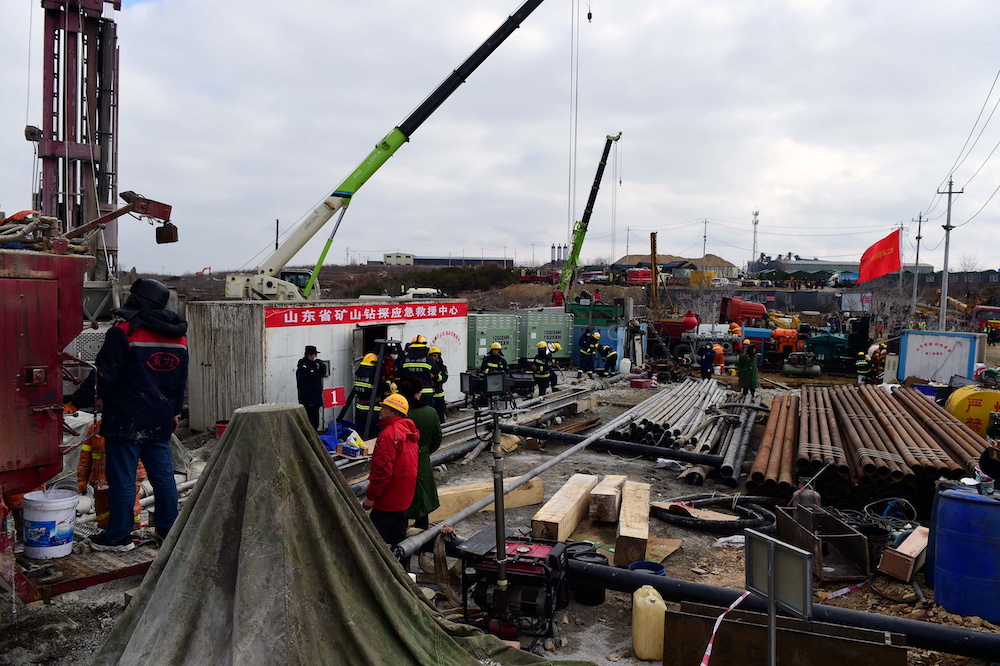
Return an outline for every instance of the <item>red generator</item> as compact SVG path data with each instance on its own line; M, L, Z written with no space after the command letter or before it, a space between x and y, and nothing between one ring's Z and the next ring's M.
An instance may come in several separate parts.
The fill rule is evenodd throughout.
M508 587L504 594L497 585L497 564L493 553L468 558L463 569L463 605L465 616L469 617L469 599L484 613L483 628L505 640L514 640L522 635L533 637L551 637L553 632L553 619L555 611L568 606L567 557L565 543L545 540L525 539L511 539L506 542Z

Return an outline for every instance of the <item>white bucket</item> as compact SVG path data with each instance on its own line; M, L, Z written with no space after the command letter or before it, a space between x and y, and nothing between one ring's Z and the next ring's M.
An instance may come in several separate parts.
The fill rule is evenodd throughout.
M632 363L631 359L626 358L621 360L619 371L622 374L629 374L631 371Z
M37 559L50 559L62 557L70 554L72 550L76 513L79 496L74 490L33 491L25 494L22 503L24 525L25 557Z

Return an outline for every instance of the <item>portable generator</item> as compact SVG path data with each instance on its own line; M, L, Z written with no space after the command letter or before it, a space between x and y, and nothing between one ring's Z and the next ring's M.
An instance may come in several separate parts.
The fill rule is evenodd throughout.
M467 558L463 570L463 607L467 618L470 598L485 615L482 628L504 639L513 640L523 635L534 637L552 637L554 611L567 607L568 599L566 546L563 542L529 539L510 539L506 541L508 587L505 594L497 584L497 564L493 553Z

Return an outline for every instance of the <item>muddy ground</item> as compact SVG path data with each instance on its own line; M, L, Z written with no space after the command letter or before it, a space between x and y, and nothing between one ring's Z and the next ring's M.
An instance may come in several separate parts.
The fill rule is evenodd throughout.
M13 608L9 601L0 602L0 664L86 664L107 635L124 608L124 593L140 584L138 576L55 597L51 606L39 603ZM540 642L534 649L554 659L587 659L599 663L640 664L630 653L631 595L608 591L604 605L593 607L572 603L556 615L556 639L548 652ZM650 518L650 536L681 539L681 547L663 560L667 576L741 590L744 584L743 551L737 548L712 547L718 536L683 528ZM542 474L546 500L574 473L626 474L630 479L650 483L654 502L697 492L735 493L717 480L709 479L703 487L694 487L677 479L678 472L655 468L654 462L585 450ZM925 608L916 603L911 586L883 577L876 581L881 592L905 602L891 603L864 587L828 603L852 609L899 616L994 632L997 628L976 618L960 618L931 605ZM599 416L604 422L651 395L649 390L634 389L621 382L599 392L597 408L578 417ZM491 457L486 451L466 466L454 461L436 473L439 487L491 480ZM523 445L505 456L506 473L509 479L530 470L566 449L566 445L548 443L543 450L531 450ZM917 650L909 650L908 664L926 666L933 664L980 665L986 662ZM466 538L493 524L493 512L482 512L455 527L459 535ZM507 510L507 527L529 531L531 517L539 507L533 506ZM844 583L815 586L816 603ZM191 449L200 446L209 435L201 434L187 438ZM771 386L763 390L766 403L784 389ZM774 375L773 380L787 386L799 381ZM759 441L761 425L751 445ZM930 602L934 592L927 590ZM832 379L837 383L851 379Z

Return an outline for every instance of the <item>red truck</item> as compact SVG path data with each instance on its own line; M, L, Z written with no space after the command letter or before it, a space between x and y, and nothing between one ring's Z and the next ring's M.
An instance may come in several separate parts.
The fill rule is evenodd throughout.
M627 286L635 286L652 285L652 268L645 268L639 267L637 268L628 268L625 273Z
M519 283L530 283L555 284L559 281L560 271L554 271L543 269L535 271L523 271L519 279Z

